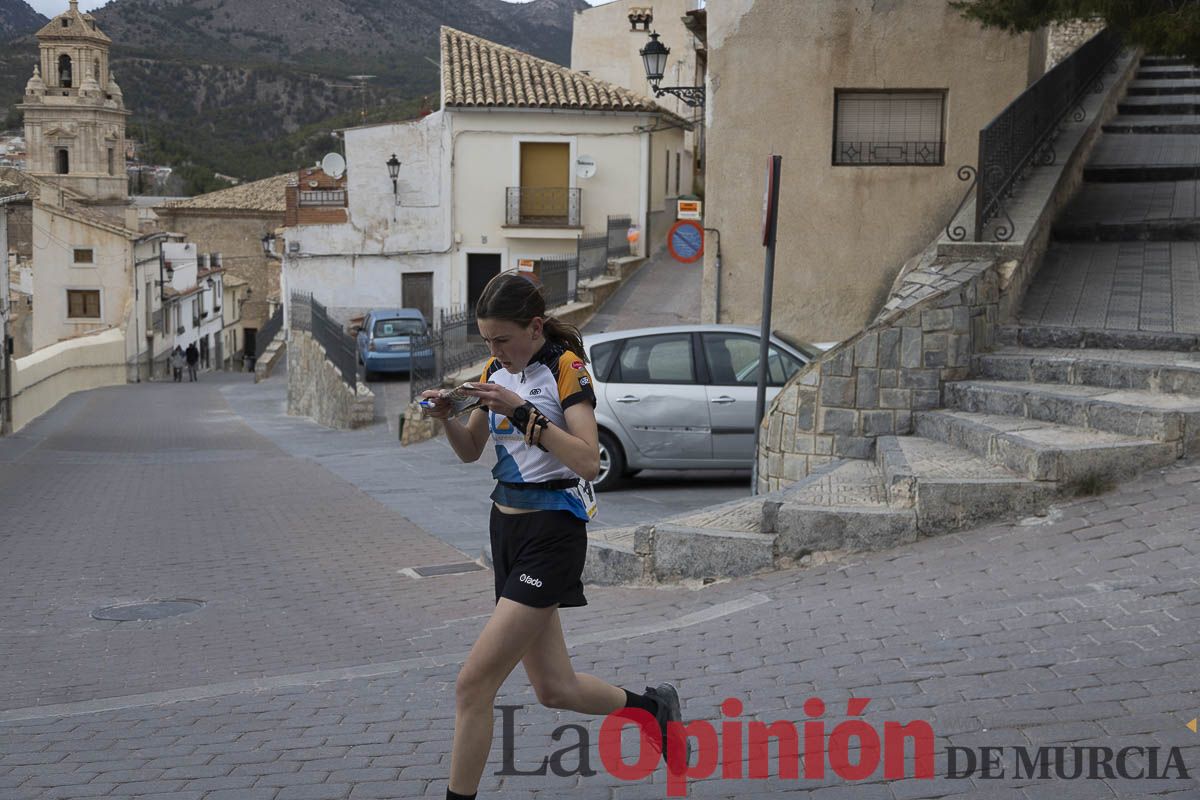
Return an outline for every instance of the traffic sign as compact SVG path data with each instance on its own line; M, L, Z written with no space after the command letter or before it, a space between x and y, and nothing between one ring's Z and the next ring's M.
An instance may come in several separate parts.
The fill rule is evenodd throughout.
M693 220L680 220L674 224L668 235L668 248L671 254L676 260L686 264L694 263L702 258L704 253L704 231L701 223Z

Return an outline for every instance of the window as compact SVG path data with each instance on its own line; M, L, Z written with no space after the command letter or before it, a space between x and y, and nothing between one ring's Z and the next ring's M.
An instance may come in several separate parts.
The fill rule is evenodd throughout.
M665 152L665 160L664 196L669 193L670 181L670 157L671 153L668 148Z
M67 290L68 306L68 318L100 319L101 315L100 310L100 290Z
M607 379L619 341L601 342L593 346L590 351L590 360L592 364L591 372L595 379L603 381Z
M89 248L74 248L74 264L94 264L94 250Z
M674 193L677 198L680 194L680 190L681 182L680 184L681 162L681 154L678 150L675 155L675 189Z
M58 59L59 77L59 85L63 88L72 88L72 61L70 56L64 54ZM65 26L66 20L63 21Z
M401 319L380 319L374 324L373 334L375 338L421 335L426 333L425 325L422 320L413 318Z
M617 381L629 383L691 383L695 382L692 354L691 333L681 333L632 338L626 341L619 357Z
M835 97L835 121L833 163L837 165L873 164L940 165L944 163L944 118L945 93L941 91L908 91L880 92L837 90Z
M711 383L715 385L757 385L760 341L757 337L719 333L703 333L702 337L704 353L709 369ZM802 361L772 345L768 355L768 385L781 386L805 365Z
M69 152L67 148L58 148L56 151L56 174L69 174L70 170L70 165Z
M115 152L113 148L107 148L107 162L109 175L116 175L115 166Z

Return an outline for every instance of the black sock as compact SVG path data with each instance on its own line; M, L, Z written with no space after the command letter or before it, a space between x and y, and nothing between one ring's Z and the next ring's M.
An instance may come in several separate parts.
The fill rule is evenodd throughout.
M447 793L446 800L475 800L478 793L473 793L469 795L458 794L447 788Z
M656 716L658 709L658 705L657 701L643 694L636 694L625 689L626 699L625 707L633 707L645 710L653 716Z

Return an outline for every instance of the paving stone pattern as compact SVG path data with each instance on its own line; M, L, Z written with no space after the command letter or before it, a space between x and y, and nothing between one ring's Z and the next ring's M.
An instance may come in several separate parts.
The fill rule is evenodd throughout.
M443 797L445 792L458 664L492 607L489 571L430 581L397 580L393 566L446 556L444 545L303 457L289 456L231 414L215 384L118 387L74 398L27 437L0 441L0 502L20 524L1 537L3 693L0 703L0 796L7 800L166 798L190 800ZM804 722L803 702L823 698L829 730L843 720L848 697L870 698L866 722L927 720L936 732L937 772L943 774L947 746L1052 745L1177 746L1194 776L1200 767L1200 738L1185 727L1199 702L1200 542L1193 531L1200 506L1200 466L1186 465L1155 473L1113 494L1056 507L1044 518L914 542L890 552L839 558L810 569L780 571L693 589L588 589L590 606L562 614L575 667L632 689L670 679L679 685L686 719L723 720L720 703L731 696L745 703L741 720ZM1192 798L1200 788L1191 780L883 780L881 769L863 781L782 779L773 767L770 780L704 778L691 783L691 797L931 798ZM480 798L666 798L665 770L633 783L604 773L597 748L601 719L538 705L519 666L496 701L525 707L516 717L515 764L528 771L560 747L554 728L576 723L590 734L591 776L500 776L500 719ZM99 623L86 616L93 605L160 595L202 597L211 604L190 615L146 623ZM382 675L288 682L316 667L400 664ZM770 602L678 628L690 614L761 595ZM80 703L125 694L123 708L88 714ZM260 689L220 690L231 678L259 675ZM175 702L153 701L143 693L179 689Z

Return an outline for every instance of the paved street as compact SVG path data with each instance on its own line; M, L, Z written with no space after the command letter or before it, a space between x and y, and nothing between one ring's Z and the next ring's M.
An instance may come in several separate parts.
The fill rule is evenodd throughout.
M354 484L348 462L378 463L378 487L400 485L394 463L378 458L391 442L355 451L344 437L271 414L273 382L255 386L241 377L192 385L142 384L76 395L18 436L0 441L0 505L7 519L0 541L0 671L0 796L6 800L57 798L399 798L444 796L457 668L494 603L488 570L418 580L398 571L408 567L462 561L465 554L430 532L428 507L484 482L469 472L443 496L381 502ZM687 719L721 720L720 703L729 696L745 703L742 719L805 721L804 700L823 698L827 731L843 721L848 696L871 698L864 719L878 731L886 721L928 720L936 734L937 774L943 774L946 747L1022 745L1177 746L1192 778L1151 780L934 779L884 782L881 768L862 781L780 779L695 781L690 793L696 797L931 798L1195 798L1200 738L1184 726L1200 712L1200 538L1200 465L1189 464L1152 474L1109 495L1070 503L1044 518L923 541L899 549L691 589L587 587L589 606L562 612L575 667L634 690L668 679L678 683ZM592 776L500 776L500 724L480 797L665 798L665 770L633 783L602 771L597 746L600 719L538 707L519 666L497 701L528 706L515 720L516 766L528 770L565 743L551 738L557 725L579 723L590 733ZM93 620L95 608L150 599L199 599L199 610L153 622Z

